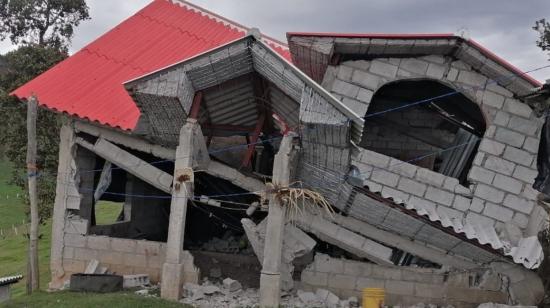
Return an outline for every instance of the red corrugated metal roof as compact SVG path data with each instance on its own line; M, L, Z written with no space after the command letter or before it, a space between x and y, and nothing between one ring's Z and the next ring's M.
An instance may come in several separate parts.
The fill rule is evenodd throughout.
M186 2L165 0L155 0L146 7L64 61L11 93L21 99L26 99L35 94L41 106L114 127L133 130L139 117L139 111L135 104L123 87L124 82L219 46L246 35L247 28ZM286 45L268 37L264 37L265 41L290 62L290 55Z
M515 66L487 49L477 42L472 39L466 39L451 33L425 33L421 34L407 33L397 33L393 34L387 33L331 33L309 32L288 32L286 37L299 36L322 37L358 38L369 38L392 39L450 39L454 38L463 40L468 44L476 49L487 57L498 63L510 71L516 74L536 87L543 86L540 82L525 73Z

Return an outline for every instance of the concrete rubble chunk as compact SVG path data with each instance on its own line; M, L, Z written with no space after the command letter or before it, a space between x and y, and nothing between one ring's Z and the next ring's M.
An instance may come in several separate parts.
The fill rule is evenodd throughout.
M223 280L223 285L225 289L231 292L235 292L240 290L242 289L242 285L237 281L230 278L227 278Z
M322 303L329 307L334 307L338 305L340 301L340 299L333 293L325 289L317 289L316 294L317 300Z
M95 259L89 262L86 268L84 273L87 274L92 274L96 273L97 268L98 270L99 265L99 261Z
M125 289L138 287L150 285L150 282L149 275L145 274L136 274L134 275L124 275L123 278L123 288L126 288Z
M298 290L297 293L298 298L305 304L312 304L317 302L318 300L317 296L313 293L311 292L305 292L301 290Z
M204 286L203 289L203 293L206 295L211 295L216 293L220 293L221 291L221 289L219 287L211 285L207 286Z

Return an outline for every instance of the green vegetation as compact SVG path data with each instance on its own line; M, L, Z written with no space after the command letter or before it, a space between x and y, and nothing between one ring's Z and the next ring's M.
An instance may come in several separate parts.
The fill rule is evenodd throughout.
M123 207L123 203L119 203L106 201L99 201L96 205L96 225L103 225L112 224L116 222L121 212Z
M25 212L26 210L26 205L24 202L23 191L18 187L14 185L10 185L9 183L13 169L11 164L4 160L0 159L0 229L10 228L14 225L21 225L26 218Z
M62 292L51 293L39 292L31 296L15 299L4 305L0 305L1 308L22 307L37 307L46 308L50 307L61 308L67 307L68 308L77 307L81 308L94 307L129 307L133 308L150 307L168 308L175 307L186 307L181 304L167 301L157 298L152 298L142 297L129 293L96 294L84 293Z

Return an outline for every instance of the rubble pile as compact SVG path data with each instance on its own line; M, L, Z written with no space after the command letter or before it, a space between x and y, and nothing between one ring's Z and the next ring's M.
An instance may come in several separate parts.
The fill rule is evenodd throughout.
M230 278L226 278L220 283L215 283L205 279L202 285L187 283L183 286L183 292L184 298L179 302L197 307L257 307L259 304L259 290L251 288L244 289L239 282ZM319 307L346 308L359 307L358 299L353 297L343 300L328 290L323 289L319 289L315 292L307 292L299 290L291 293L283 292L281 302L282 307Z

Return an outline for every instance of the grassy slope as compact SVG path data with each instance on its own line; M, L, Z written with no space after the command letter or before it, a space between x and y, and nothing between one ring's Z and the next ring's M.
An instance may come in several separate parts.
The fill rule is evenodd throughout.
M9 228L13 225L21 225L25 219L25 206L22 197L22 191L20 188L13 185L9 185L8 182L11 176L12 169L11 164L1 157L0 158L0 229L4 229ZM16 197L19 193L19 198Z
M0 305L3 308L19 307L62 308L77 307L81 308L104 307L126 307L130 308L153 307L168 308L177 307L181 308L186 307L181 304L167 301L156 298L147 298L138 296L131 293L94 294L63 292L51 293L39 292L29 297L25 297L14 300L4 305Z

